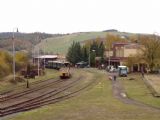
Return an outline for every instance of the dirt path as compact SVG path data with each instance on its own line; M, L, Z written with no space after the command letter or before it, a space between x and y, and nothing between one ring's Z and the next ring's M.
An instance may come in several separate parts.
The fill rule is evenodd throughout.
M113 80L112 78L112 88L114 97L116 98L122 102L126 104L136 105L136 106L145 108L146 109L152 110L156 110L160 111L160 108L156 107L146 104L143 103L139 101L129 98L128 97L122 85L119 80Z

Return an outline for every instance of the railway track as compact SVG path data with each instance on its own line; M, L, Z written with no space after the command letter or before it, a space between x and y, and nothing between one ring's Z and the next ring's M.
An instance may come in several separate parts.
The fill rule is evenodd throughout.
M37 89L34 89L30 91L25 92L25 93L23 92L19 94L20 93L15 94L12 96L11 97L13 98L8 97L10 98L6 99L2 102L1 101L0 110L4 108L3 107L11 106L13 105L17 105L26 101L30 101L35 99L39 97L41 97L45 95L50 94L58 90L59 89L64 87L69 84L72 84L72 80L66 81L60 80L55 83L54 81L52 84L47 84L49 85L37 87Z
M17 102L14 103L10 104L10 100L9 102L7 101L5 101L9 103L9 105L4 107L4 109L1 107L0 111L1 110L3 110L12 107L16 107L15 106L17 107L22 104L28 102L26 103L30 102L34 102L35 100L44 99L42 98L46 99L49 95L50 98L51 95L55 95L60 92L66 89L67 88L68 88L76 82L79 80L75 80L75 81L68 83L58 87L59 88L48 88L49 90L48 91L45 89L41 89L46 92L42 93L41 93L41 90L40 92L41 94L40 94L36 96L28 98L30 99L25 99L22 101L18 102L16 101L19 99L15 100L15 99L13 100ZM23 99L22 96L21 99ZM5 103L4 101L3 105ZM33 95L32 93L31 95Z
M57 84L61 82L62 82L64 81L59 79L55 81L46 81L45 84L38 85L34 85L36 86L29 88L31 89L26 89L22 91L20 91L13 93L4 94L0 99L0 103L5 101L11 99L23 96L30 93L37 91L42 89L47 88L53 85Z
M15 113L24 111L37 108L39 107L53 103L55 103L66 99L72 97L77 93L81 91L89 86L94 82L92 81L90 82L86 85L67 94L63 95L64 94L61 94L67 90L71 89L77 85L79 84L76 82L80 82L81 81L83 77L82 76L78 78L77 79L70 82L59 82L59 84L63 84L58 87L46 92L46 93L39 95L31 99L25 100L23 102L15 103L14 104L3 107L0 108L0 117ZM22 96L16 95L16 98L22 98ZM9 99L1 102L2 103L6 103L4 102L7 101L9 101ZM15 97L12 97L13 100L15 100ZM40 91L42 88L39 90L37 90L38 88L35 90ZM45 87L47 88L51 87L49 86ZM25 96L28 93L24 93ZM33 90L32 92L34 92ZM29 92L28 94L30 94Z
M48 99L46 99L42 101L34 103L34 106L33 104L28 106L24 106L26 107L24 108L20 110L19 109L19 113L21 111L26 111L32 109L33 109L46 105L51 104L55 104L53 103L59 102L66 99L73 97L83 90L87 88L93 84L94 82L93 81L88 84L79 89L69 93L65 95L63 95L56 97L51 97Z
M24 85L17 86L15 89L15 87L7 90L0 91L0 96L5 95L11 93L12 93L17 90L24 89L26 86L26 84L22 84ZM30 83L30 86L36 85L37 83L37 85L43 83L45 83L50 81L54 82L52 81L57 80L57 79L50 78L52 79L42 80L41 80Z
M55 91L54 89L52 92L51 92L44 95L42 95L33 99L26 101L25 101L21 103L15 104L11 106L6 107L1 109L1 112L3 115L6 114L4 115L15 112L16 111L20 111L27 108L27 107L31 107L39 104L51 97L54 96L59 93L63 91L68 89L69 88L73 86L67 85L69 86L65 86L63 89Z

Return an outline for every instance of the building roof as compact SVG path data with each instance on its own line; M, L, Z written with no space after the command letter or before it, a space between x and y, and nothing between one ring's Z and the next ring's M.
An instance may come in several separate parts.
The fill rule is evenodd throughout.
M65 64L68 63L69 65L69 62L65 61L47 61L50 63L61 63Z
M143 46L135 43L130 44L124 45L125 48L132 49L136 49L141 47Z
M111 45L116 46L122 46L130 44L131 44L133 43L123 42L116 42Z
M55 59L53 58L58 58L58 56L56 55L43 55L35 57L36 58L44 59L45 57L45 59L48 58Z

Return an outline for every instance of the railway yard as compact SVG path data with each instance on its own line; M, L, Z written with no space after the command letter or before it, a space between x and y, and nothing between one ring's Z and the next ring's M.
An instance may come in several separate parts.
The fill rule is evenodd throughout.
M30 84L29 88L21 87L16 88L6 91L0 92L0 120L37 120L45 120L43 119L52 120L106 120L107 118L111 120L135 120L133 119L142 120L159 120L160 116L160 102L159 98L155 98L148 92L150 92L141 79L141 77L137 77L137 79L135 75L130 75L126 78L119 78L115 81L109 79L109 75L105 71L101 70L87 68L85 69L72 69L72 77L69 79L61 79L58 77L51 79L37 81ZM137 80L129 80L129 78L133 78L133 77ZM135 86L137 86L135 92L133 91ZM143 95L145 99L141 99ZM140 91L138 91L138 86L139 88Z
M49 104L58 102L59 101L72 97L82 90L90 86L94 81L85 81L85 83L84 85L80 84L81 81L85 79L83 74L78 76L74 76L73 78L65 80L57 78L58 79L49 79L44 81L34 82L31 85L30 83L30 88L22 89L17 89L3 93L1 93L0 106L0 117L15 113L24 111L37 108L38 107ZM80 86L77 85L82 85Z

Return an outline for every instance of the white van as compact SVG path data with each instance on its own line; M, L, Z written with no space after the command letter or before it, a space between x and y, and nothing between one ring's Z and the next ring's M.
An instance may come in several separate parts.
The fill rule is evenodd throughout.
M119 76L123 76L127 77L128 69L127 71L127 66L118 66L118 70Z

